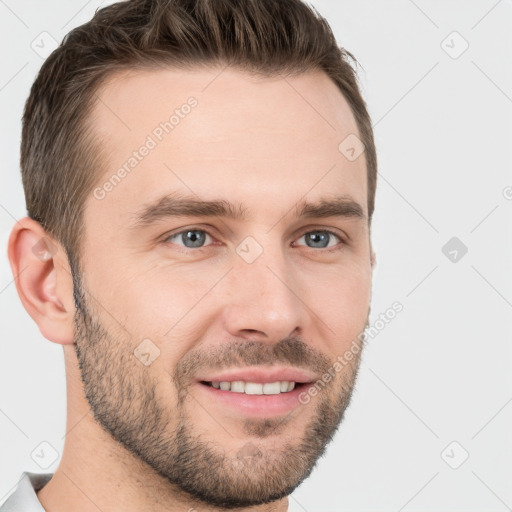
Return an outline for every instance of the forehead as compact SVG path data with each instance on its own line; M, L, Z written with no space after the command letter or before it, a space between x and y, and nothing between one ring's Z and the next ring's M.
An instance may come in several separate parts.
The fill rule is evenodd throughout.
M278 210L269 211L268 204L281 204L281 210L288 209L307 194L309 199L331 195L350 195L366 209L366 169L364 155L351 162L339 149L339 144L352 134L358 135L357 125L346 99L324 72L314 71L295 76L256 77L232 68L204 68L185 71L168 69L126 71L112 76L97 92L97 100L90 120L101 143L107 166L97 181L95 190L101 189L101 193L91 194L86 201L86 219L93 211L95 219L115 216L122 224L141 206L157 199L166 193L181 192L206 200L232 197L252 210L260 205L270 214L277 214Z

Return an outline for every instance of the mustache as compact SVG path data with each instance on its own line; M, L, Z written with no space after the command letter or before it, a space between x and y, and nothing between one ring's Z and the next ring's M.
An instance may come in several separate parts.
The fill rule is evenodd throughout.
M187 353L176 365L173 376L174 381L178 389L183 389L192 382L194 377L203 370L221 370L235 367L268 366L283 364L312 371L319 375L325 373L331 365L329 358L303 341L297 338L286 338L274 344L254 340L238 341L215 347L196 349Z

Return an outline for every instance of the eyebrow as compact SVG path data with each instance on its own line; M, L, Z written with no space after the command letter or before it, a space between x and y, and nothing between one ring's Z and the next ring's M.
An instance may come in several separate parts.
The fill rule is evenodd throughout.
M238 221L247 220L246 209L240 204L235 205L225 200L200 200L193 196L179 196L170 194L162 197L153 203L147 205L135 213L134 220L130 227L135 228L147 227L159 221L174 217L213 217L226 218ZM300 218L326 218L333 217L366 220L366 216L361 205L347 195L342 195L329 198L324 198L314 202L301 201L295 205L295 217Z

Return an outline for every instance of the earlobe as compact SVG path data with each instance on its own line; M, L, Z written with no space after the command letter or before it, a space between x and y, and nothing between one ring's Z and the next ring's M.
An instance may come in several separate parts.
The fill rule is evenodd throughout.
M67 257L60 244L50 237L39 223L29 217L25 217L17 222L11 232L8 244L8 255L18 294L26 310L38 326L43 336L51 341L64 345L73 343L73 327L74 307L72 281Z

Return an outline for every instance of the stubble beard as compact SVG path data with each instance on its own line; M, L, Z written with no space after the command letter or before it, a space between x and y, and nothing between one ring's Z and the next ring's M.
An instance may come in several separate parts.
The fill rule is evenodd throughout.
M79 273L73 272L75 304L77 308L75 316L75 349L85 394L96 422L117 442L168 481L178 493L185 493L208 505L228 509L258 505L275 501L291 494L310 474L332 439L350 402L359 367L360 351L340 375L307 406L316 408L301 434L297 436L297 420L304 412L301 405L285 418L243 420L242 427L248 437L247 441L233 451L207 438L207 432L219 427L212 417L212 426L204 425L200 433L187 409L199 406L190 398L186 387L177 388L177 407L162 406L163 401L157 394L156 378L134 356L129 344L119 336L111 335L90 311ZM273 348L275 355L292 354L293 349L305 349L303 343L296 340L284 340ZM265 449L266 441L276 434L287 433L280 449ZM182 385L181 373L187 362L179 361L176 366L173 380L177 386ZM325 360L317 360L317 366L325 366L329 362Z

